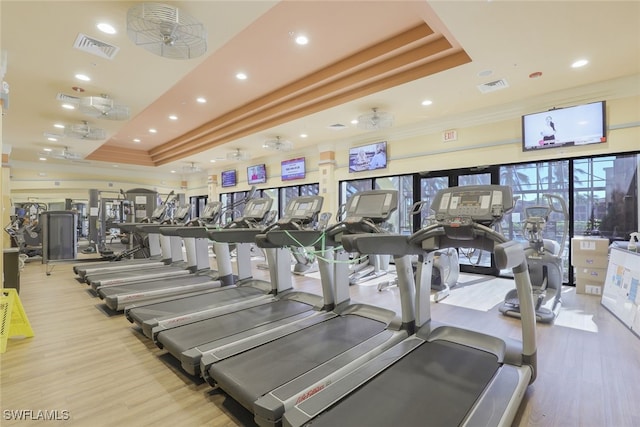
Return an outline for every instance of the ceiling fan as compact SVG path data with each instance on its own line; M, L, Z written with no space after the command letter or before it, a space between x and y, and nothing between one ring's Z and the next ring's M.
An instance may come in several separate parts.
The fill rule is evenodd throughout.
M80 163L90 163L87 161L83 160L83 156L79 153L74 152L70 151L68 147L64 147L61 152L48 151L38 152L39 156L47 158L62 160L67 160Z
M156 55L173 59L190 59L203 55L207 50L207 34L203 25L183 10L173 6L161 3L141 2L130 8L127 14L127 32L129 39L137 45Z
M281 139L280 135L275 137L277 138L271 140L265 141L262 146L263 148L278 151L290 151L293 147L293 143L290 141Z
M106 131L103 129L91 127L87 121L83 121L82 123L70 125L65 127L64 131L64 135L68 137L85 140L102 140L106 139Z
M185 173L197 173L202 171L202 169L198 166L197 166L195 162L190 162L189 165L186 165L182 167L182 172Z
M83 114L100 119L117 120L127 120L130 116L130 112L127 106L115 104L113 100L106 95L92 96L80 98L79 103L79 109Z
M378 130L388 128L393 125L393 116L389 113L383 112L379 112L377 107L372 109L371 113L364 114L358 117L358 122L357 126L362 129L367 130Z
M235 151L227 153L226 158L228 159L226 160L242 161L247 160L251 158L250 154L242 151L240 149L236 149Z

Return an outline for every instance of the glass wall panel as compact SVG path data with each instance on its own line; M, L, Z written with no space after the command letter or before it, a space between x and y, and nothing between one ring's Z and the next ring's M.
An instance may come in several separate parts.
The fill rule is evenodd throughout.
M275 216L274 221L277 221L280 217L280 213L281 211L279 207L280 200L279 193L279 188L273 188L261 190L261 197L270 197L273 201L272 205L271 210L275 212Z
M613 241L620 240L628 240L630 233L638 231L638 166L640 155L618 155L574 160L574 235L591 235L605 237Z
M449 184L449 180L448 176L421 178L420 183L420 201L423 202L420 212L420 228L428 225L430 219L434 213L431 207L432 200L436 193L441 189L448 188Z
M549 199L544 194L551 194L562 198L568 208L569 196L569 160L553 162L542 162L513 165L500 167L500 184L511 186L516 203L513 211L503 219L501 226L502 232L507 238L527 244L527 237L523 231L523 225L526 218L526 209L538 206L549 206ZM568 233L568 220L562 212L552 212L549 217L544 227L543 238L561 243L565 232ZM569 262L569 239L567 238L564 243L562 254L563 259L564 283L568 282ZM557 209L562 210L561 206L555 203Z
M413 175L396 176L379 178L374 179L374 189L394 189L398 191L398 209L392 214L387 222L390 226L389 231L406 235L413 233L413 219L411 211L414 202L413 189Z

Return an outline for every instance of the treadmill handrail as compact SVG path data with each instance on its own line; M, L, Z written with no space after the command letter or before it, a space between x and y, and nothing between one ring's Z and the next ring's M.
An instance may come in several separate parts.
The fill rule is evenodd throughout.
M226 243L255 243L255 237L263 232L263 230L258 228L230 228L228 229L207 230L207 234L210 239L217 242Z
M457 239L447 233L446 227L441 223L430 225L416 232L407 238L407 242L425 254L441 249L448 248L472 247L495 252L497 268L512 268L521 308L522 354L523 362L531 366L533 371L531 379L532 383L536 375L536 355L537 351L536 336L536 320L532 289L524 249L520 244L510 241L504 236L491 228L474 222L465 226L470 228L473 239ZM357 251L366 254L368 250L379 252L379 245L373 244L381 236L372 234L344 236L345 243Z

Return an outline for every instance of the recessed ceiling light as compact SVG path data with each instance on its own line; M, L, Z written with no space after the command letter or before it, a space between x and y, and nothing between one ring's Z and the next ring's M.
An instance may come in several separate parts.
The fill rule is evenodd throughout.
M579 68L584 66L588 64L589 61L585 59L580 59L582 60L578 60L573 63L572 63L571 67L574 68Z
M195 100L199 103L202 103L203 104L207 102L207 100L203 97L199 97Z
M179 118L175 115L171 115L167 117L171 120L176 120Z
M295 42L299 45L304 45L308 44L309 41L307 37L303 35L300 35L296 37Z
M97 23L97 28L101 31L107 34L115 34L116 32L115 28L111 25L107 23L99 23L98 25Z
M77 74L76 73L75 78L82 81L89 81L91 80L89 76L82 74Z
M39 160L41 161L45 161L48 160L44 157L40 157Z
M55 123L53 126L56 128L63 129L66 127L64 125L59 123Z
M175 170L171 170L170 173L176 173L176 171Z
M111 165L115 168L118 168L120 166L116 164Z
M66 104L66 103L61 105L62 108L70 110L74 110L75 108L75 106L71 104Z
M357 125L358 124L358 120L356 119L352 119L350 123L354 125Z
M236 78L239 80L245 80L249 77L244 73L240 72L236 74Z
M139 143L142 141L138 138L134 138L133 141L135 143Z
M46 152L50 152L53 150L50 148L44 148L43 150Z
M210 163L215 163L216 161L217 160L214 159L210 160Z
M306 138L309 136L305 133L301 133L300 136L302 138Z
M53 137L48 137L47 140L53 142L57 142L58 140L57 138Z
M157 130L153 128L150 128L149 131L151 133L157 133Z
M427 106L432 105L433 102L430 100L423 100L421 103L422 106Z

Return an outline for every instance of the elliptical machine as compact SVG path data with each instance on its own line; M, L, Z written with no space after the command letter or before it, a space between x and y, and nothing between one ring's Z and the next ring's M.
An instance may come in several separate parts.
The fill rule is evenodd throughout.
M568 227L569 217L565 200L559 196L550 194L543 194L547 201L547 205L530 206L525 209L525 220L523 224L523 231L529 243L525 251L531 281L537 321L543 323L549 323L553 322L561 307L561 295L563 279L563 265L562 255L568 236ZM544 231L550 215L554 212L562 214L564 219L563 236L561 242L543 238ZM499 308L501 314L513 317L520 317L520 309L516 288L507 293L505 300Z
M290 248L292 256L295 262L292 272L297 275L305 275L311 273L317 272L319 268L315 254L303 247L293 247ZM323 231L326 229L331 218L331 213L323 212L313 219L310 229Z
M451 287L456 286L459 276L460 271L459 260L457 249L452 247L436 250L434 254L433 268L431 282L431 289L433 293L434 302L438 302L449 296ZM426 201L419 201L414 203L411 209L410 214L414 216L419 215L426 205ZM393 281L378 283L378 291L382 291L390 287L397 286L398 279L396 277ZM421 226L422 229L431 224L434 219L432 215L423 219ZM418 261L417 257L411 261L415 272Z

